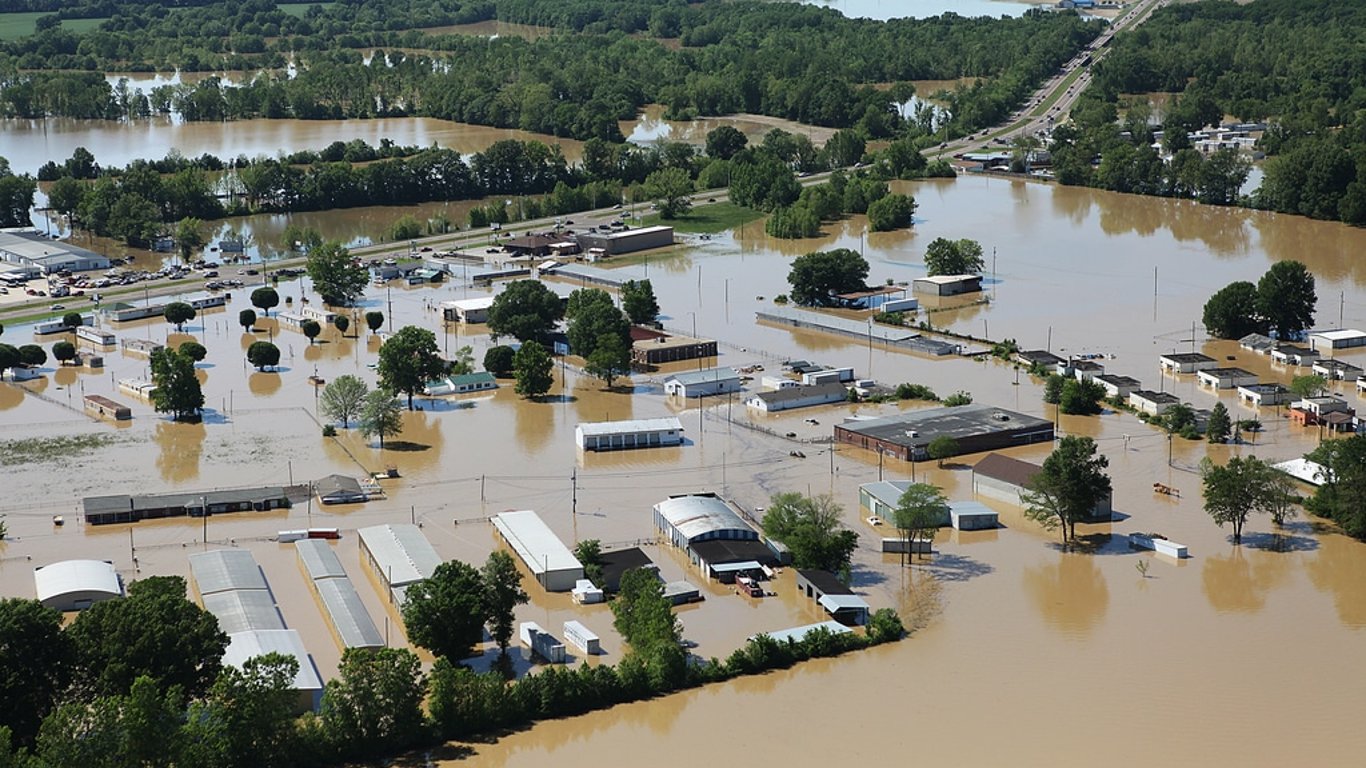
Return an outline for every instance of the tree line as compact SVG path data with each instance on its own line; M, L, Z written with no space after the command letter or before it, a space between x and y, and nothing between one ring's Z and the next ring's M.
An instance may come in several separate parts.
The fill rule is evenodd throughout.
M1173 4L1156 11L1140 30L1114 38L1110 55L1094 66L1094 83L1073 113L1078 129L1055 137L1054 153L1059 181L1139 193L1191 197L1219 204L1237 203L1251 207L1355 224L1366 223L1366 106L1356 82L1366 47L1360 32L1366 25L1366 5L1318 0L1264 0L1247 4L1219 0L1194 4ZM1188 145L1187 132L1222 121L1224 115L1269 124L1256 146L1268 156L1260 189L1241 200L1236 191L1246 177L1246 163L1228 150L1203 158ZM1173 157L1164 163L1143 145L1152 140L1150 122L1163 128L1163 149ZM1161 115L1154 112L1146 93L1174 93ZM1125 109L1124 121L1117 123L1119 106ZM1100 167L1088 166L1099 155Z
M846 18L832 10L793 3L723 2L665 5L637 0L589 3L529 0L458 4L448 0L380 0L334 4L295 18L259 0L247 3L210 3L185 10L117 3L115 16L96 30L80 35L53 25L23 39L0 44L0 116L134 117L174 108L188 120L221 120L253 117L323 119L418 115L580 138L622 139L616 121L631 118L647 103L663 103L674 118L753 112L820 125L855 129L870 139L943 132L946 139L996 122L1099 32L1102 26L1070 14L1027 13L1022 18L940 18L879 21ZM265 70L242 86L227 86L216 78L170 88L150 100L125 90L119 93L95 73L131 69L188 71ZM908 80L982 78L952 95L952 114L907 120L891 107L911 93ZM417 28L488 19L546 25L571 32L535 39L426 34ZM385 48L367 65L360 50ZM295 77L283 74L286 55L296 64ZM903 83L889 92L873 85L890 82ZM682 42L681 49L660 44L660 39Z

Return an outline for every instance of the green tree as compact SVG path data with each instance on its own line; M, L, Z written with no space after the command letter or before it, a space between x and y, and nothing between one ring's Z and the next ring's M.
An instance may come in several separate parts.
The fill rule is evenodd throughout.
M37 734L41 721L54 706L70 680L77 659L70 637L62 632L62 614L34 600L13 598L0 600L0 729L8 728L19 745L31 745ZM8 752L9 743L0 743L0 751Z
M410 642L428 650L436 656L458 661L471 655L481 640L484 625L491 615L487 610L487 587L484 576L472 566L453 559L438 566L431 577L408 587L405 600L401 608L404 623Z
M1232 421L1227 408L1220 402L1215 405L1208 419L1206 429L1206 437L1210 443L1224 443L1228 441L1232 430Z
M608 365L608 372L616 374L629 365L630 327L628 319L613 303L610 295L598 289L578 289L571 294L566 314L569 319L566 333L572 352L586 360L591 360L598 349L610 340L616 341L607 357L600 357L599 362Z
M391 391L406 393L409 411L413 409L413 397L429 382L445 373L445 367L440 357L434 334L430 331L416 326L405 326L383 343L379 351L378 372L380 386Z
M671 167L661 169L650 174L645 180L644 191L647 197L654 201L662 219L672 219L687 213L691 207L691 195L694 190L693 182L687 171L681 168Z
M945 407L953 407L972 404L973 400L972 394L963 390L960 390L944 398L942 402Z
M705 139L706 154L710 157L724 160L728 160L747 146L748 140L744 134L734 127L723 125L708 132Z
M86 689L100 695L113 696L128 691L139 676L147 676L164 691L175 685L191 697L204 693L218 676L229 637L219 629L216 618L187 599L184 578L174 576L153 576L129 584L127 599L100 601L82 612L67 630L80 661L76 668Z
M254 310L250 309L244 309L239 312L238 321L244 332L250 332L254 327L257 320L257 316Z
M2 377L6 371L15 367L20 364L20 359L18 351L14 346L7 344L0 344L0 377Z
M1324 376L1317 374L1294 376L1290 383L1289 390L1302 399L1306 399L1320 396L1327 391L1328 381Z
M69 176L62 176L51 185L48 192L48 204L61 215L70 218L80 207L85 191L85 185Z
M1096 506L1111 495L1111 482L1105 471L1109 461L1104 455L1096 455L1096 445L1090 437L1064 436L1043 464L1042 468L1029 483L1028 490L1022 495L1026 517L1037 522L1047 530L1061 529L1064 546L1075 539L1076 523L1092 518Z
M1325 441L1307 455L1307 459L1323 467L1322 483L1306 504L1306 508L1315 514L1335 521L1347 534L1359 539L1366 539L1366 435L1355 435L1347 438Z
M525 398L537 398L547 393L553 383L553 361L546 349L534 341L524 342L513 358L516 381L515 392Z
M888 231L912 226L916 204L912 196L900 194L890 194L873 202L868 206L867 215L872 231Z
M42 347L36 344L27 344L19 347L18 352L19 362L24 365L35 367L41 366L45 364L47 360L47 353Z
M794 261L787 279L792 287L791 295L793 301L800 305L811 306L831 306L838 303L837 294L865 289L869 267L867 261L857 253L847 248L823 252L815 252L798 257Z
M402 433L402 408L391 391L379 389L369 392L360 413L358 427L365 438L379 437L379 448L383 451L385 438Z
M410 214L405 214L394 221L390 226L387 233L389 240L396 241L412 240L423 235L423 224L417 218Z
M1286 514L1285 509L1284 486L1274 478L1281 473L1255 457L1232 457L1224 466L1215 465L1207 456L1201 463L1201 470L1205 511L1221 527L1226 524L1231 525L1235 545L1241 543L1242 529L1253 512L1274 512L1284 521Z
M328 241L311 250L306 259L305 269L315 288L327 304L338 306L350 305L362 295L369 279L367 269L354 258L346 248L334 241Z
M1217 338L1238 339L1248 334L1268 330L1260 315L1260 302L1256 286L1246 281L1236 281L1215 293L1204 305L1202 321L1209 333Z
M948 503L942 491L934 485L927 483L916 483L911 485L903 492L893 513L892 523L906 543L906 548L902 554L902 566L906 563L906 554L918 539L932 543L939 527L949 514Z
M1317 301L1314 276L1300 261L1284 260L1276 263L1261 277L1257 287L1260 314L1280 339L1294 338L1312 325Z
M301 322L300 327L301 332L305 335L309 342L310 346L314 344L316 337L321 333L322 327L317 321L311 319L307 319Z
M350 326L350 319L345 315L337 315L333 323L344 339Z
M246 659L241 668L225 667L204 699L192 705L187 718L186 741L210 744L225 766L260 766L264 768L281 768L297 764L300 759L300 740L295 719L297 696L293 683L298 670L298 662L294 657L276 653Z
M928 245L924 261L930 276L943 275L980 274L985 265L982 247L978 242L968 239L952 240L937 238Z
M944 459L957 455L960 451L960 447L957 441L948 435L940 435L930 441L926 448L927 453L930 458L936 461L938 466L942 468L944 464Z
M61 365L65 365L76 358L77 352L75 345L69 341L62 341L54 344L53 349L53 356Z
M286 251L307 253L323 243L323 239L320 233L314 228L290 223L286 227L281 238L281 243Z
M409 650L389 648L373 649L349 648L343 654L337 677L326 684L320 716L322 729L343 760L354 761L395 754L422 741L426 730L421 708L426 688L419 659Z
M485 370L500 378L510 376L514 368L515 349L506 345L496 345L491 347L486 351L483 361L483 366Z
M152 394L152 402L156 411L170 413L175 421L196 418L203 407L205 401L201 386L195 371L195 360L183 351L163 348L154 351L150 359L151 377L156 387Z
M842 526L840 520L842 509L831 495L823 495L812 497L793 492L784 492L773 496L762 520L762 527L766 536L784 544L792 554L795 567L821 569L838 574L847 581L853 553L857 546L858 534Z
M280 349L271 342L263 341L257 341L249 345L246 355L249 363L256 367L258 371L262 371L267 367L278 366L280 359Z
M538 280L518 280L510 283L495 299L489 310L487 323L490 331L497 336L511 336L522 342L532 341L543 342L555 325L564 315L564 309L559 297Z
M620 289L622 308L632 324L641 325L650 325L656 322L660 312L660 308L651 283L649 279L642 280L627 280Z
M177 347L178 351L187 356L195 363L201 362L207 357L207 348L198 342L194 341L187 341L182 343Z
M385 317L382 311L367 311L365 314L365 319L367 326L371 333L378 333L383 326L385 321Z
M177 222L174 234L174 238L178 254L182 262L188 262L193 254L197 252L204 246L206 241L203 232L203 223L200 219L192 217L184 217Z
M1101 413L1102 409L1101 403L1105 396L1105 389L1095 381L1081 381L1070 377L1063 384L1059 401L1059 407L1062 413L1073 415L1093 415Z
M252 293L250 299L253 306L263 311L268 318L269 316L269 310L279 305L280 300L278 292L272 287L265 286L255 289Z
M606 388L611 389L616 379L631 374L631 348L623 339L623 335L607 334L600 338L596 347L585 362L585 372L604 381Z
M1043 401L1047 404L1060 404L1062 396L1063 390L1069 379L1059 374L1054 373L1047 376L1044 383Z
M194 319L197 314L196 310L190 304L183 302L173 302L166 305L164 312L164 316L167 322L176 326L177 331L183 332L184 324Z
M62 323L64 327L73 331L78 328L84 326L84 319L79 312L67 312L62 317Z
M573 552L575 557L584 567L586 577L601 589L604 585L602 552L600 539L585 539L579 541L575 546Z
M342 421L344 429L349 427L349 421L359 416L369 391L368 386L358 377L348 374L342 374L327 384L320 395L320 406L323 412L329 419Z
M483 602L483 613L489 626L490 634L500 650L500 657L506 657L509 643L514 631L515 617L514 613L516 606L527 603L529 598L521 585L521 575L511 555L501 550L495 550L488 557L482 570Z

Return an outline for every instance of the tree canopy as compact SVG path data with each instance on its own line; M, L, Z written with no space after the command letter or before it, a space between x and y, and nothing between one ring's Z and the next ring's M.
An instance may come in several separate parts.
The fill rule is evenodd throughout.
M637 280L632 279L624 282L620 290L622 308L632 324L641 325L650 325L656 322L660 309L653 287L649 279Z
M342 422L343 428L348 428L350 420L360 415L369 391L368 387L363 380L353 375L343 374L327 384L320 395L319 403L323 412L328 418Z
M1280 340L1294 338L1313 325L1315 308L1317 301L1314 277L1300 261L1284 260L1272 265L1259 281L1257 287L1259 312Z
M561 299L538 280L518 280L510 283L495 299L489 310L487 323L491 332L500 336L511 336L522 342L533 341L544 342L557 322L565 315Z
M253 306L263 311L268 318L270 309L279 305L280 300L278 292L272 287L264 286L253 290L251 297L251 302Z
M156 411L170 413L175 420L183 420L197 417L205 402L201 386L195 371L195 359L186 349L160 348L151 353L150 364L152 380L156 387L152 394L152 401Z
M1023 496L1026 517L1038 522L1047 530L1061 529L1064 544L1075 541L1075 524L1092 518L1097 505L1109 497L1112 483L1105 471L1109 461L1104 455L1097 455L1095 442L1091 438L1070 435L1062 438L1055 449L1044 462L1042 468L1029 483L1029 489Z
M69 636L62 632L62 614L34 600L11 598L0 600L0 728L9 728L16 741L22 745L31 744L37 735L39 726L69 682L77 658ZM0 743L0 755L8 751L8 744Z
M445 365L441 359L433 331L415 326L405 326L385 341L380 348L377 369L381 388L406 394L409 411L413 409L413 398L425 385L445 373Z
M947 500L940 488L928 483L913 483L901 495L891 521L907 544L907 550L903 552L903 566L905 562L905 555L916 540L932 542L940 526L949 513Z
M533 341L523 343L514 356L514 366L516 381L515 392L525 398L534 398L542 396L548 392L553 383L553 360L544 347Z
M857 545L858 533L841 526L841 508L830 494L812 497L793 492L784 492L773 496L762 520L763 532L771 539L781 542L791 551L795 567L826 570L848 579L852 555Z
M940 237L931 242L926 251L925 262L929 276L945 275L980 274L985 265L982 247L978 242L969 239L951 240Z
M359 429L366 438L378 437L381 451L383 447L385 438L402 433L403 428L402 415L402 408L392 391L381 388L369 392L364 399L359 418Z
M315 289L327 304L335 306L348 306L363 294L369 278L366 268L353 257L347 249L337 242L328 240L309 251L305 265L306 272L313 283Z
M440 564L432 576L408 587L402 610L405 627L411 642L430 651L435 655L457 661L468 657L481 640L486 617L486 584L479 570L456 559Z
M268 367L278 366L280 359L280 349L272 343L265 341L256 341L249 345L246 356L249 363L261 371Z
M1249 281L1235 281L1212 295L1204 306L1202 321L1208 333L1218 338L1229 339L1239 339L1251 333L1266 332L1267 326L1260 313L1260 302L1257 287Z
M797 257L793 262L788 278L791 288L792 300L800 305L813 306L832 306L838 304L837 294L865 289L869 270L868 262L856 252L848 249L837 249L832 251L816 252Z

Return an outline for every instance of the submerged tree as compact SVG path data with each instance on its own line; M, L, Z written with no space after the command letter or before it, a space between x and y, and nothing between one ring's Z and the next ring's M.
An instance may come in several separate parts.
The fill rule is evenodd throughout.
M1075 527L1077 523L1091 518L1097 505L1111 494L1111 482L1105 471L1108 466L1108 458L1096 454L1095 442L1089 437L1067 436L1061 439L1056 449L1045 461L1042 468L1029 483L1029 490L1023 494L1026 517L1039 523L1047 530L1061 529L1065 546L1075 539Z
M329 382L320 394L320 407L328 418L341 421L344 429L349 427L349 421L360 415L369 391L364 381L354 375L344 374Z
M940 488L928 483L916 483L909 486L899 498L897 507L893 512L892 522L905 542L905 548L902 553L902 566L906 564L906 555L915 545L915 541L925 541L931 545L940 526L949 513L947 500Z
M383 451L385 438L399 434L402 430L402 408L393 392L381 388L370 392L366 397L360 414L359 429L366 438L379 437L379 448Z

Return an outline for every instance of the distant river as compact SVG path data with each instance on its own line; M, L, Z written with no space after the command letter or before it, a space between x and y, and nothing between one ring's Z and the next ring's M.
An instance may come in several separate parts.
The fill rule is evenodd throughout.
M1020 16L1038 3L1009 2L1005 0L798 0L806 4L830 7L851 18L869 18L883 20L898 18L920 18L936 16L950 11L964 17L990 16Z

